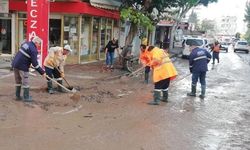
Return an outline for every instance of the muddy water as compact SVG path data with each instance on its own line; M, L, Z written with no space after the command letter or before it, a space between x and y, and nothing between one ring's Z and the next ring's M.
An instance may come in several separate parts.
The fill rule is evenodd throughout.
M229 150L233 149L238 150L245 150L250 149L249 145L250 137L250 110L249 81L250 67L245 63L234 53L221 53L221 64L209 65L210 70L207 75L207 96L203 101L197 97L193 98L185 96L190 89L191 76L184 77L189 73L187 60L178 59L175 63L180 75L175 82L170 88L169 103L163 103L159 106L150 106L146 103L152 99L153 84L146 85L142 83L143 79L141 76L137 78L132 78L126 81L117 79L108 81L96 80L104 75L108 77L114 74L93 72L92 78L79 78L87 69L81 68L75 75L71 73L69 80L75 86L79 86L81 97L79 103L74 103L70 98L71 95L66 93L62 94L58 93L51 95L47 94L45 90L47 84L39 78L32 78L32 85L39 88L33 88L31 92L35 100L35 104L27 104L13 101L14 90L12 85L10 85L12 78L6 78L0 81L1 92L0 93L0 149L7 150L59 150L63 149L80 150L86 149L91 150L207 150Z
M196 148L195 149L233 149L250 149L250 122L249 118L250 112L250 98L249 94L250 90L249 81L250 67L242 62L242 61L235 53L221 53L221 64L210 65L210 70L207 75L207 96L204 101L197 98L188 98L182 99L177 102L175 102L173 111L181 110L181 113L185 114L189 113L191 118L189 122L195 121L196 122L191 124L192 128L192 133L188 131L187 135L189 135L193 142ZM185 85L188 90L190 85L189 83L187 86L185 81L179 85L181 86ZM182 123L189 124L186 121ZM183 98L186 96L182 95Z

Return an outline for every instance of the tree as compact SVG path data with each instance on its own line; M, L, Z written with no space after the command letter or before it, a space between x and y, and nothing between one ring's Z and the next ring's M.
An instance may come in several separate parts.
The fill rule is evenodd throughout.
M197 24L198 23L198 19L197 14L196 12L192 11L189 17L188 22L190 23Z
M245 14L244 18L246 18L243 20L249 24L250 24L250 2L247 2L246 5Z
M169 15L175 22L172 28L171 34L170 47L171 49L173 46L173 44L174 34L181 20L191 8L195 7L199 5L203 5L206 6L210 3L215 2L217 2L217 0L179 0L177 3L177 7L173 7L166 12L169 14Z
M238 31L235 35L235 38L240 39L241 35Z
M213 20L205 19L203 20L202 21L201 26L201 30L204 31L214 31L215 29L215 23L214 25L215 21Z
M246 4L245 14L244 19L245 17L244 21L248 23L247 24L248 29L246 33L245 34L245 38L248 42L249 44L250 42L250 4L248 1ZM240 37L240 33L238 33L237 35L236 33L236 38L239 37Z
M160 19L162 15L165 11L165 8L175 7L178 5L177 4L176 0L122 0L121 13L121 20L130 24L130 28L129 33L125 40L125 45L130 45L132 42L137 32L139 26L150 30Z

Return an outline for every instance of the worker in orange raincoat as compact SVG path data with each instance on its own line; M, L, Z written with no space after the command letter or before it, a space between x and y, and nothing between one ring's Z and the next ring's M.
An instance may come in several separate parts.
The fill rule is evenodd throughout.
M140 57L139 57L142 64L145 66L144 83L148 84L149 80L150 65L149 62L150 64L149 53L147 50L148 47L146 46L147 44L147 40L145 37L142 41L141 45L140 46L140 51L141 49L140 53Z
M169 57L169 56L164 50L157 47L151 46L150 47L149 45L148 50L150 54L150 66L153 71L154 92L153 96L154 100L150 102L147 104L154 105L159 105L160 101L167 102L168 102L168 88L170 84L170 81L176 78L177 74L178 74L174 66ZM163 97L161 99L161 92L163 93Z
M212 56L213 61L212 64L215 64L215 59L217 59L217 63L219 63L219 55L221 46L217 40L214 44L213 48L212 46L213 55L212 53L213 58Z

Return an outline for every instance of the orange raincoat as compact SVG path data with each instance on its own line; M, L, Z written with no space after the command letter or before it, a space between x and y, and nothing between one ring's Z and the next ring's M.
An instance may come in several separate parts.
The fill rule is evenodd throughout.
M140 55L140 61L146 66L150 66L150 52L146 50L143 52L141 50Z
M178 74L174 66L169 57L169 56L164 50L157 47L154 47L150 52L150 65L152 69L153 67L153 82L155 83L165 79L170 78L170 80L176 79L175 78Z

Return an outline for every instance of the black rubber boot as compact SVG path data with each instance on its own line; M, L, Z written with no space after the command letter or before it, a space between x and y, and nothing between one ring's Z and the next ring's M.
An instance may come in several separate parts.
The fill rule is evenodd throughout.
M29 88L23 88L23 101L26 102L32 102L32 98L29 94Z
M61 86L58 85L58 92L65 93L66 93ZM58 80L57 82L62 85L63 85L63 81L62 80Z
M160 103L160 101L161 91L154 91L154 96L153 94L154 100L149 102L148 104L151 105L159 105Z
M47 81L48 91L49 94L54 94L53 88L52 81Z
M164 102L168 102L168 90L164 91L163 90L163 94L162 101Z
M144 83L148 84L149 82L149 73L145 73L145 78Z
M191 92L186 94L189 96L194 96L195 98L196 94L196 85L192 85L191 88Z
M198 96L202 99L206 98L205 97L206 87L205 85L201 85L201 95Z
M21 86L16 86L16 99L17 101L21 101L22 99L21 95L20 97L21 90Z

